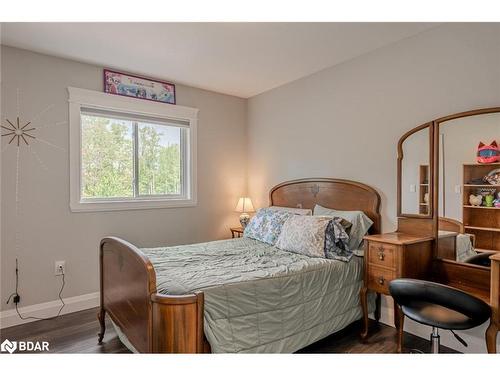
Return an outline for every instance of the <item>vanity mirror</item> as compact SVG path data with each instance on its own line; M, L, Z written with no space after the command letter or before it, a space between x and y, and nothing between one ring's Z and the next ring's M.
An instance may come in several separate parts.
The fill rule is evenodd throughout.
M489 257L500 249L500 200L498 195L500 191L500 158L494 147L500 139L500 112L495 109L488 109L453 116L436 121L436 144L438 148L438 161L439 169L437 209L439 217L438 228L437 258L450 260L481 267L489 267L491 263Z
M489 354L497 351L497 336L500 325L500 156L497 145L500 141L500 107L469 111L444 117L418 127L403 135L398 144L398 229L394 235L416 237L420 242L417 259L431 259L427 262L417 264L407 260L410 251L401 252L400 265L408 265L407 271L416 273L416 278L435 282L459 289L485 301L491 308L490 324L485 333L486 344ZM426 241L431 241L430 250L422 245ZM389 236L385 235L386 243Z
M433 151L432 144L432 131L433 125L429 123L416 128L404 135L400 140L398 146L398 217L431 217L433 208L433 193L432 188L433 180L432 155Z

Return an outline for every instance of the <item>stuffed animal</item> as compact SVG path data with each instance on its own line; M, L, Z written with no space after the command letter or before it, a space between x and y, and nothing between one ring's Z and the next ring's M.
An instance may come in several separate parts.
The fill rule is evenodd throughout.
M495 207L498 208L500 208L500 191L497 195L497 199L493 202Z
M497 142L493 141L490 145L486 145L481 141L478 146L477 157L477 162L479 163L486 164L498 162L500 161L500 151Z
M483 196L481 195L475 195L471 194L469 198L469 201L472 206L481 206L482 200L483 200Z
M491 194L489 195L487 195L484 197L485 201L485 206L488 207L493 207L494 205L495 196Z
M483 177L483 181L488 183L492 185L500 185L500 169L496 169L492 171L487 175L488 176Z

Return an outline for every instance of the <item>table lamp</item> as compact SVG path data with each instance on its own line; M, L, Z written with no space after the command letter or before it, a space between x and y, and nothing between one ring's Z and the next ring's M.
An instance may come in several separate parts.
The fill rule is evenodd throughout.
M240 212L241 214L239 218L242 228L245 228L249 221L250 221L250 217L249 212L254 212L254 208L252 204L251 199L248 197L241 197L238 201L237 205L235 209L236 212Z

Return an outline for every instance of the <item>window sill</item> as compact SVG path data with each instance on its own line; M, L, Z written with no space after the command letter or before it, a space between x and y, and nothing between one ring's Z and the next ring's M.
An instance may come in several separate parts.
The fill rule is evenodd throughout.
M160 200L156 199L148 200L140 199L142 200L116 201L105 201L99 202L95 201L79 202L72 202L70 205L71 212L96 212L115 211L138 210L160 209L169 208L174 208L193 207L197 205L196 199L181 199L177 200L173 199L167 200Z

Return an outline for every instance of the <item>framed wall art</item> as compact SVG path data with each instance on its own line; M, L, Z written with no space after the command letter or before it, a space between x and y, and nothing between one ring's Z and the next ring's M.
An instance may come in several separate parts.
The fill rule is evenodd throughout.
M106 69L105 68L103 73L104 79L104 92L111 94L131 97L171 104L176 104L175 89L175 85L171 83L119 72Z

